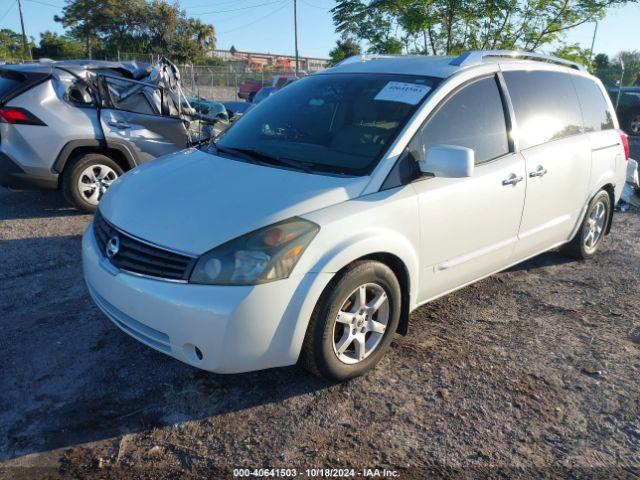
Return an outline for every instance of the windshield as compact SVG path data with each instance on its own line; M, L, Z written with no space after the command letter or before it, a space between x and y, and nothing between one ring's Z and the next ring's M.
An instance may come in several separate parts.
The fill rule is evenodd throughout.
M396 135L439 80L431 77L384 74L318 74L298 80L265 100L249 111L233 126L224 133L217 143L221 150L250 149L272 158L293 160L316 172L322 172L355 175L366 175L373 169Z

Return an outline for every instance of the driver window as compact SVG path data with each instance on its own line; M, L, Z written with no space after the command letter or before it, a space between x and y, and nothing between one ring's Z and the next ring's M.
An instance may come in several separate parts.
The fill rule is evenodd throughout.
M501 95L495 77L486 77L464 87L448 100L429 118L409 144L409 149L416 159L424 158L429 148L436 145L452 145L465 147L473 149L475 153L475 165L481 164L507 154L509 150L508 134Z

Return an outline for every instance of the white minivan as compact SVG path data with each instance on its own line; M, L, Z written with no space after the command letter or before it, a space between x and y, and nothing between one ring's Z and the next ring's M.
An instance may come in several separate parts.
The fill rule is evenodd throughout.
M422 304L555 247L583 260L594 255L611 225L613 209L623 187L629 145L602 84L578 65L555 58L520 52L484 51L466 53L459 57L355 56L332 68L297 81L256 106L205 150L189 149L164 157L127 173L110 187L82 241L84 274L92 299L119 328L147 345L194 366L214 372L233 373L302 363L311 371L333 381L357 376L373 367L385 353L395 332L407 333L411 311Z

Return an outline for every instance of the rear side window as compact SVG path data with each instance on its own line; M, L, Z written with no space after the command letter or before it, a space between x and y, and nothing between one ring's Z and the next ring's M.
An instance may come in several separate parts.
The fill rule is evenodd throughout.
M572 76L582 110L585 132L595 132L614 128L612 116L601 90L597 84L592 80L588 78L577 76Z
M477 81L465 87L444 103L430 118L413 139L409 147L410 151L416 152L420 158L424 158L429 148L436 145L452 145L461 146L473 149L475 154L475 163L479 164L507 154L509 150L507 130L503 104L500 92L495 77L489 77Z
M14 74L13 72L9 72L5 70L0 70L0 100L14 91L20 86L23 81L20 74Z
M543 71L506 71L504 76L513 104L519 134L520 148L527 148L550 141L564 138L582 133L582 117L579 102L570 75L559 72Z

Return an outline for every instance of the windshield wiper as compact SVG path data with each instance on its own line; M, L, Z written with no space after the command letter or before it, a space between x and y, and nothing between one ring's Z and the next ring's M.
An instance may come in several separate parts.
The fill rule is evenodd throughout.
M234 155L238 155L254 163L277 165L281 165L304 171L308 173L314 173L314 171L309 165L297 160L275 156L249 148L233 148L223 147L216 145L217 150L223 153L228 153Z

